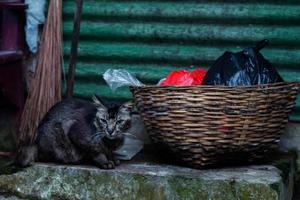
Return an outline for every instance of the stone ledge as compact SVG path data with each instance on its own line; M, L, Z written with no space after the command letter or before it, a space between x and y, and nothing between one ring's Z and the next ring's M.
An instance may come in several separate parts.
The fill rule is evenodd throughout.
M292 193L294 170L294 166L292 158L285 158L275 165L267 165L207 170L197 170L188 168L165 165L153 164L145 162L130 163L124 164L114 170L102 170L97 168L85 166L68 166L49 164L38 164L13 174L3 175L0 176L0 195L1 199L94 199L98 200L115 199L129 200L138 199L152 199L156 200L165 199L232 200L238 199L243 200L287 200L291 199Z

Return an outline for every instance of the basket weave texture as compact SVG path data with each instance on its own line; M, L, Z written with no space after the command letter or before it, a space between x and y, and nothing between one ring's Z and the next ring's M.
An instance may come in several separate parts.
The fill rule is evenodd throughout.
M278 147L278 143L288 121L288 116L295 105L295 101L299 87L299 83L276 83L274 84L238 87L214 86L153 86L131 87L136 105L142 117L149 135L156 146L163 146L169 151L161 153L172 153L186 165L197 168L217 164L222 161L239 159L260 158ZM241 155L250 155L245 157Z

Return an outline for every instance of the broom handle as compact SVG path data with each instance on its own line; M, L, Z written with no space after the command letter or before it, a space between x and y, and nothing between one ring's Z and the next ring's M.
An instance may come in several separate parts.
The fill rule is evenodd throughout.
M83 0L76 0L76 9L74 15L74 23L72 36L71 51L70 58L70 62L68 71L67 88L67 97L72 97L73 95L74 82L75 74L76 63L78 51L78 45L80 30L81 14L82 12Z

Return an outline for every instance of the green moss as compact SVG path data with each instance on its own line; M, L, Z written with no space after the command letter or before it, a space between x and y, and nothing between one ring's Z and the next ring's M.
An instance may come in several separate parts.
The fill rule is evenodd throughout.
M262 179L257 179L259 183L250 183L245 180L229 178L234 176L231 174L226 176L227 171L221 172L221 177L216 179L214 175L210 180L206 174L199 170L199 176L187 176L177 173L174 169L162 168L162 170L171 170L166 173L155 173L156 168L150 169L152 173L141 171L137 171L129 173L130 169L104 171L95 169L70 167L55 166L35 165L17 173L10 175L4 175L0 176L0 195L5 194L27 199L94 199L98 200L115 199L130 200L134 199L149 200L153 199L158 200L179 199L196 200L206 200L210 199L217 200L273 200L277 199L282 190L281 186L282 182L274 183L270 180L271 185L267 181L263 184L259 182L268 177L266 176ZM148 170L150 168L142 168L143 166L139 169ZM259 171L253 171L252 173L259 173ZM189 173L189 169L184 172ZM275 170L273 167L269 170ZM271 176L271 180L275 180ZM281 181L280 176L278 181ZM270 173L274 175L277 173Z
M262 184L246 184L242 185L237 185L237 198L235 199L244 200L275 200L279 199L279 196L276 190L274 190L267 186Z
M168 185L170 188L170 192L175 199L208 199L208 195L207 190L206 191L203 187L204 185L201 180L195 179L189 179L177 176L174 176L168 179Z

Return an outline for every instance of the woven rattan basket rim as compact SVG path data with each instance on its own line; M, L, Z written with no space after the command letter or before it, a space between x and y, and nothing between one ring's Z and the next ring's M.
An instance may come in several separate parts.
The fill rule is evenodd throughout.
M196 88L221 88L225 89L244 88L263 88L274 87L278 87L282 86L291 85L300 86L300 82L278 82L280 83L276 83L257 85L238 86L234 86L216 85L200 85L182 86L178 86L174 85L170 86L150 85L136 86L130 86L130 88L141 88L154 89L158 89L181 88L187 89Z
M243 89L254 90L258 90L263 89L261 90L279 88L284 87L282 88L289 86L300 87L300 83L298 82L278 82L280 83L264 84L259 85L243 86L234 86L214 85L204 85L184 86L161 86L155 85L135 86L130 86L130 89L133 90L143 90L143 89L147 90L151 89L156 90L168 90L172 89L177 90L196 89L211 89L228 90Z

